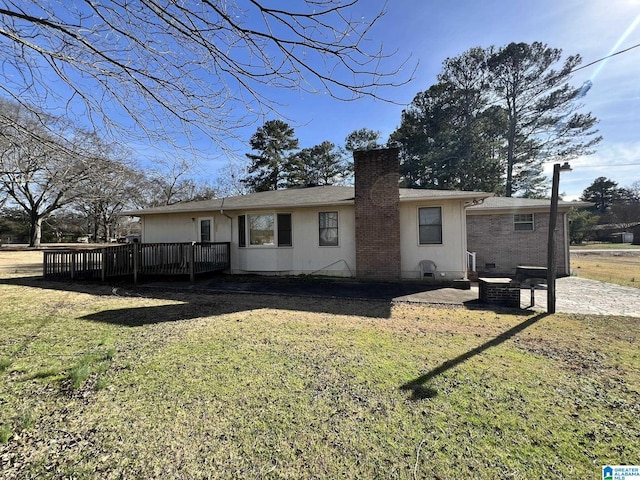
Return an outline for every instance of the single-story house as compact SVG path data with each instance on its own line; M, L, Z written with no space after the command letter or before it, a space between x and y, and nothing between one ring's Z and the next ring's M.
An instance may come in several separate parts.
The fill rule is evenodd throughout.
M140 217L142 226L141 243L184 242L228 242L230 247L230 272L234 274L252 273L276 275L312 274L389 280L404 279L426 279L448 281L468 278L469 259L475 254L476 271L481 275L513 276L518 265L545 266L547 261L547 242L550 200L496 197L484 192L413 189L399 188L399 162L397 149L389 148L354 153L355 186L321 186L272 191L130 211L123 214ZM568 211L574 207L589 207L591 203L559 201L556 233L557 275L570 274L569 256Z
M467 209L467 248L476 255L476 271L481 275L514 275L517 265L538 266L547 266L548 227L549 223L550 199L536 199L497 197L486 198L482 204L471 206ZM568 212L573 208L585 208L593 205L588 202L573 202L559 201L556 225L556 262L558 275L570 275L569 228Z
M192 202L125 212L125 214L140 217L142 225L142 243L177 242L230 242L230 273L289 274L312 274L388 280L425 278L450 281L467 278L468 255L466 209L492 196L483 192L427 190L399 188L399 170L398 149L392 148L354 152L355 186L321 186L254 193L242 196Z

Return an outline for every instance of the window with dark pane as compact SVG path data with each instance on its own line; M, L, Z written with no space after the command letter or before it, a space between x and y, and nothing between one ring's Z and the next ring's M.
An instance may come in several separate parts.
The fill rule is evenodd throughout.
M291 214L277 214L277 229L278 235L277 235L279 247L286 246L292 246L292 223Z
M211 223L212 223L210 219L202 219L204 220L200 220L200 242L211 242Z
M238 241L239 247L246 247L246 216L244 215L239 215L238 218Z
M442 244L442 216L441 207L424 207L419 209L419 245L436 244Z

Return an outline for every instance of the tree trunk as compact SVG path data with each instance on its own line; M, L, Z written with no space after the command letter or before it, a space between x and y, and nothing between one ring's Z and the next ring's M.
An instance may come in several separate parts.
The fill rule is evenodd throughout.
M36 213L32 212L30 215L30 226L29 247L39 247L41 243L42 221L42 217Z
M512 197L513 193L513 173L515 152L516 132L516 121L514 116L510 121L507 142L508 142L507 149L507 171L506 188L505 197Z

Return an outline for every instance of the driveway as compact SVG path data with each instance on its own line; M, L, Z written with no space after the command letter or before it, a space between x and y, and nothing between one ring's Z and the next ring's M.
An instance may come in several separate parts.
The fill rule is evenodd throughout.
M630 316L640 318L640 288L627 287L578 277L572 276L556 279L556 312L588 314L617 315ZM535 297L536 306L532 310L541 311L546 311L546 290L535 290ZM529 290L522 290L521 298L523 307L528 307L530 299Z

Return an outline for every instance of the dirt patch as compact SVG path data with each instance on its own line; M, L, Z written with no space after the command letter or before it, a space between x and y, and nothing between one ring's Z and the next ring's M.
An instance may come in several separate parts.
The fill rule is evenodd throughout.
M600 351L593 350L587 351L577 350L540 338L515 338L514 342L518 348L533 354L559 362L563 368L579 374L588 374L595 373L600 375L609 370L612 374L613 370L606 362L607 358L606 354Z

